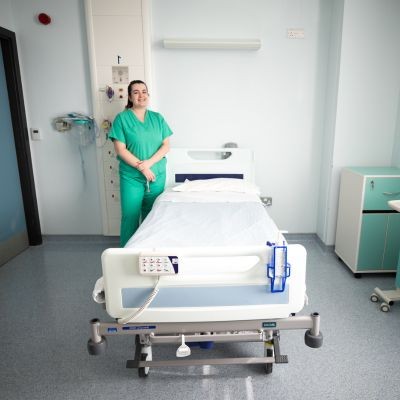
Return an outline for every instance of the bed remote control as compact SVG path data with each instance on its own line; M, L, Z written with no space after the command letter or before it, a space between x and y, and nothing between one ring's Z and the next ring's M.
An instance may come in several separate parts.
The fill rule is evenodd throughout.
M149 255L139 255L139 270L142 275L174 275L178 273L178 256Z

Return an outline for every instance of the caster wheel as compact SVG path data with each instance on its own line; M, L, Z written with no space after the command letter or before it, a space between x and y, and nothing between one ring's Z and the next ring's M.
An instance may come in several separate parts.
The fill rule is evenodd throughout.
M138 376L141 378L146 378L148 376L149 372L146 372L146 369L148 368L142 367L138 369Z
M384 303L382 303L380 307L380 310L383 312L389 312L390 310L390 306L388 304Z
M362 275L363 274L358 273L354 273L354 277L357 279L361 279Z
M102 337L102 340L98 343L93 342L93 340L91 339L89 339L87 345L87 349L90 355L100 355L104 354L107 346L107 342L105 337Z
M266 341L268 342L264 342L264 357L274 357L274 351L273 342L271 341ZM266 374L271 374L273 370L273 364L275 363L271 362L273 363L266 363L265 366L265 370Z
M321 332L320 331L319 335L315 336L311 334L311 330L307 330L305 333L305 344L309 347L314 348L318 348L322 346L323 342L323 336Z
M374 293L373 293L370 298L371 301L373 302L377 302L379 301L379 297Z
M266 374L271 374L273 370L273 363L266 363L265 366L265 370ZM265 351L265 356L268 357L273 357L273 349L271 348L266 348Z
M149 375L150 367L139 367L138 370L138 376L141 378L145 378ZM142 353L141 356L141 361L146 361L148 357L148 353ZM151 354L150 356L150 361L151 359Z

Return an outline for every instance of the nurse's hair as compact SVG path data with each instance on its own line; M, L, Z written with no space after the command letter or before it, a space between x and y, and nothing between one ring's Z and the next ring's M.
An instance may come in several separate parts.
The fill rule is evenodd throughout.
M132 92L132 88L134 84L141 84L145 85L146 89L147 90L148 90L147 86L145 82L141 80L134 80L130 82L128 86L128 101L126 106L125 107L126 109L134 107L132 102L129 98Z

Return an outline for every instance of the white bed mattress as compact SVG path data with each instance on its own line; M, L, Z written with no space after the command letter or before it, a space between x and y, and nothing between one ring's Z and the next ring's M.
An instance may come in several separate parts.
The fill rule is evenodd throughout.
M136 232L124 247L136 248L186 246L229 246L264 245L268 241L277 241L279 236L279 230L266 211L257 195L244 193L226 192L181 192L165 191L156 201L151 212Z

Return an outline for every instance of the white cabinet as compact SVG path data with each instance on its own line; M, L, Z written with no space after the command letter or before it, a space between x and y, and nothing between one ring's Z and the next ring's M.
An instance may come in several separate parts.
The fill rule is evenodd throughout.
M396 168L374 167L360 167L358 168L343 168L341 175L338 216L335 246L335 252L355 274L377 272L392 272L396 270L400 244L400 215L389 208L387 201L400 198L400 169Z

